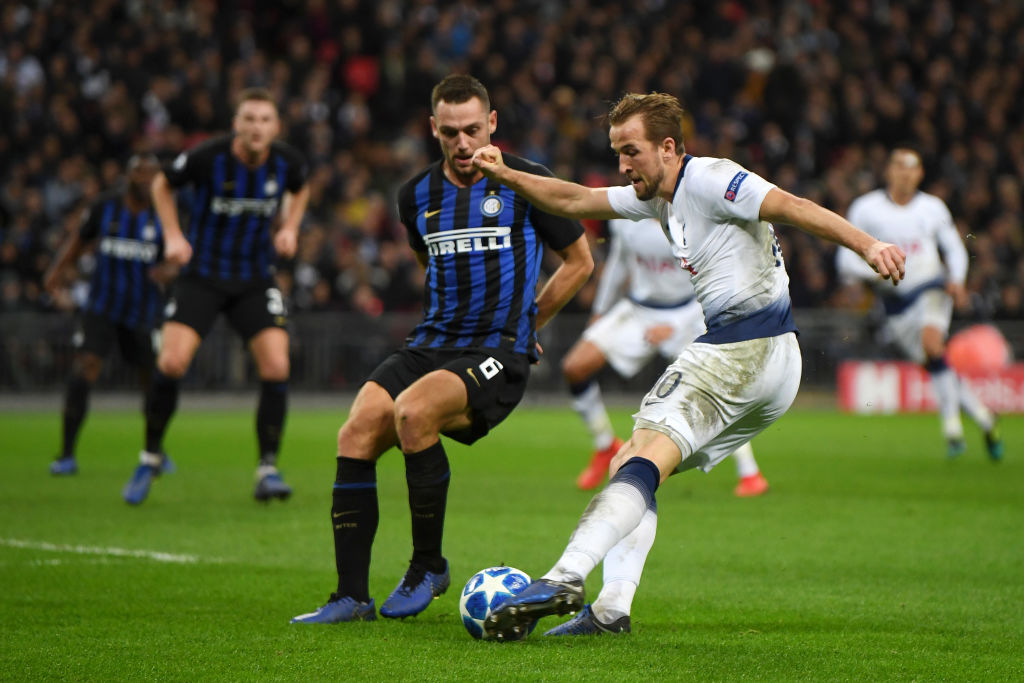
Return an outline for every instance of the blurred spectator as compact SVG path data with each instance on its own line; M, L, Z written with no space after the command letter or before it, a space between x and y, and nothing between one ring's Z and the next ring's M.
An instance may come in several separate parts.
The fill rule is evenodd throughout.
M977 315L1020 317L1024 254L1021 179L1024 175L1024 10L1020 3L907 0L901 3L796 0L781 7L774 3L567 0L558 4L536 0L289 0L216 3L205 0L51 0L43 4L14 0L0 7L0 307L41 309L66 306L70 295L41 295L38 281L68 214L75 215L134 151L168 154L229 125L234 96L245 86L267 85L280 99L288 137L311 161L311 202L297 262L287 265L296 309L403 310L417 307L422 282L395 216L394 191L398 184L437 152L425 122L431 85L450 71L472 72L488 85L500 116L495 141L568 177L618 179L602 119L610 103L627 90L672 92L689 107L688 152L732 157L790 189L844 214L850 199L879 185L887 148L907 139L920 148L926 168L925 190L939 195L953 212L971 253L970 293ZM798 306L836 304L831 249L780 228Z

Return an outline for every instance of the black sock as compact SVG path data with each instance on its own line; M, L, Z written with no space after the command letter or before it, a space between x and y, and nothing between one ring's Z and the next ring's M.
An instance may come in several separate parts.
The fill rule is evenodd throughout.
M285 419L287 403L287 382L262 381L256 417L256 427L260 456L260 465L266 465L275 466Z
M336 481L333 490L333 503L331 512L338 580L337 597L350 597L363 603L370 600L368 587L371 550L379 520L375 462L348 458L338 456Z
M439 440L433 445L419 452L405 453L406 470L414 552L412 562L423 566L434 573L444 571L444 562L441 551L446 502L450 476L450 467L442 444Z
M179 391L179 383L177 379L167 377L157 370L153 373L152 384L146 396L144 408L146 425L145 430L145 450L151 453L162 453L162 441L170 420L177 406Z
M83 376L75 374L71 376L66 389L63 417L63 438L62 457L73 457L75 453L75 446L80 428L88 409L88 401L91 384Z

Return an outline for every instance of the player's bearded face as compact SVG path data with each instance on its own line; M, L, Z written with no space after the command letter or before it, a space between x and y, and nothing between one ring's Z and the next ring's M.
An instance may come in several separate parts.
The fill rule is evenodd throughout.
M249 100L241 104L234 119L234 129L244 148L251 154L258 155L266 151L279 132L279 119L276 107L272 103L259 100Z
M457 178L468 183L483 175L472 163L473 155L477 149L490 144L490 136L496 128L496 112L488 109L477 97L461 103L449 103L442 100L437 103L434 114L431 118L432 135L439 141L445 165L449 172Z

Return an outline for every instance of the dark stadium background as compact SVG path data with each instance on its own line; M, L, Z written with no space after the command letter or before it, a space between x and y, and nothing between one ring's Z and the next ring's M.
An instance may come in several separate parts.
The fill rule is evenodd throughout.
M41 291L41 275L87 203L119 177L130 153L151 150L166 159L229 125L234 95L247 86L269 86L281 103L285 137L310 159L312 196L295 261L279 265L293 314L293 385L304 390L352 389L387 351L399 343L418 316L422 280L393 207L396 186L437 154L427 121L430 86L452 70L473 73L489 87L499 118L496 142L567 177L593 184L619 183L603 113L624 91L667 91L680 97L689 111L685 145L693 154L730 157L786 188L843 214L853 197L876 186L889 145L906 140L920 148L927 170L923 188L949 204L970 253L971 311L958 314L953 327L993 319L1023 354L1024 212L1021 197L1024 149L1024 12L1018 3L929 1L776 2L587 2L294 0L290 2L101 0L4 2L0 14L0 391L55 391L67 376L74 311L84 298L82 273L75 273L55 298ZM780 230L806 360L804 387L830 389L839 359L880 355L862 317L872 301L838 290L831 248L783 225ZM193 388L232 389L252 382L241 346L221 328L202 349L187 384ZM547 357L535 373L534 386L559 391L558 359L586 322L593 281L543 335ZM101 387L131 388L133 376L116 361L108 364ZM609 387L642 392L660 368L653 368L628 385L609 378ZM588 225L600 261L602 225Z

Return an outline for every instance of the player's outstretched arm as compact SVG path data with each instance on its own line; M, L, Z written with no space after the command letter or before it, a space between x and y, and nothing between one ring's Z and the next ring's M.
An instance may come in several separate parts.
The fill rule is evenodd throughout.
M587 238L584 234L566 248L557 252L563 261L546 283L536 300L537 306L536 325L537 329L543 328L554 316L575 294L589 278L594 268L594 263Z
M151 188L151 193L153 204L161 223L164 236L164 259L168 262L175 265L185 265L191 258L193 250L181 230L173 192L165 174L161 172L154 177Z
M477 149L472 162L487 176L512 189L544 212L569 218L580 219L584 218L607 219L619 217L612 209L607 197L607 188L590 188L574 183L551 177L541 176L513 169L504 164L500 150L495 145L488 145Z
M828 240L849 248L857 254L881 276L897 284L905 274L905 254L898 246L880 241L857 228L837 214L806 199L800 198L778 188L773 188L766 195L760 207L759 217L763 220L793 225L820 238Z

